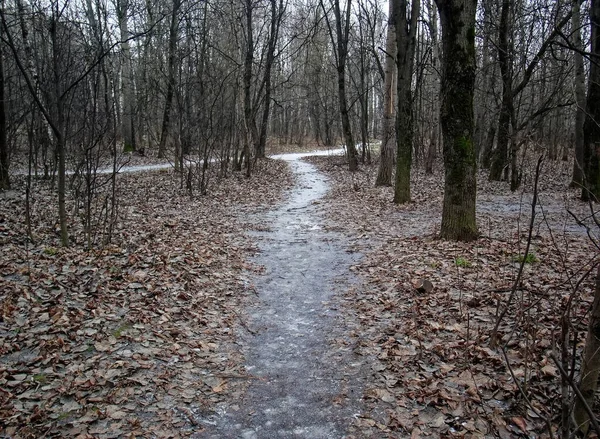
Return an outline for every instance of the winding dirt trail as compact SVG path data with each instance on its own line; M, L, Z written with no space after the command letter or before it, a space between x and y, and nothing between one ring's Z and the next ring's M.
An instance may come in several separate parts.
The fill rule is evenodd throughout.
M363 389L361 359L353 354L349 343L338 343L345 338L336 318L335 306L331 302L336 284L343 275L347 279L348 269L358 256L345 251L343 238L322 228L322 218L316 203L329 190L325 178L313 165L299 160L303 154L277 156L289 162L298 180L285 205L259 218L271 231L255 233L260 242L260 253L254 262L265 266L265 274L255 280L260 306L248 311L250 333L241 336L247 362L246 367L249 374L255 377L244 399L227 405L219 416L213 418L214 426L199 436L205 438L235 438L254 439L301 438L311 439L344 438L353 419L360 411L359 404ZM338 340L336 347L332 348L332 340Z

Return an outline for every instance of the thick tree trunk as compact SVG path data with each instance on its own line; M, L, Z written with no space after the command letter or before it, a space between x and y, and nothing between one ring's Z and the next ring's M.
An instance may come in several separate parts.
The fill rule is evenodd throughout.
M170 135L171 125L171 120L172 104L175 88L175 61L177 45L178 21L178 12L181 4L181 0L173 0L173 5L169 33L169 42L167 88L164 111L163 114L162 127L158 153L158 158L164 158L166 154L166 149L167 141Z
M473 102L475 71L475 22L476 0L436 0L441 19L442 29L443 63L441 117L442 126L445 175L445 182L441 232L441 237L445 239L466 241L475 239L477 235L475 211L476 195L476 169L477 163L473 139L474 122L473 109Z
M407 203L411 201L410 182L412 159L412 151L414 135L414 130L412 116L412 94L410 89L411 75L401 63L399 66L398 85L398 111L396 121L396 135L397 151L395 181L394 194L394 203L399 204Z
M594 406L594 401L600 375L600 265L599 267L596 280L594 299L590 315L586 339L585 348L583 354L581 370L581 375L579 383L579 388L587 404L590 408ZM573 416L576 426L584 435L588 431L590 422L588 413L585 408L583 401L577 398L574 405Z
M417 21L419 14L420 0L412 0L411 16L409 22L407 0L398 0L397 9L397 40L398 78L397 82L398 92L398 109L396 126L397 150L394 202L398 204L410 202L411 197L410 188L410 181L414 132L413 117L412 78L415 50Z
M582 191L582 199L587 200L591 199L596 200L600 199L600 66L598 62L591 62L590 65L587 100L586 107L586 119L584 125L584 164L585 168L584 183ZM600 59L600 0L592 0L590 6L591 38L591 51L592 61Z
M385 63L382 132L382 138L380 160L376 182L376 186L392 186L392 175L396 148L395 135L395 104L397 89L395 85L397 79L396 74L396 61L397 51L396 28L396 1L392 0L389 3L389 14L388 27L386 39L386 59Z
M579 51L573 51L575 74L574 83L576 107L575 124L575 148L573 172L571 186L580 187L583 182L584 139L585 107L585 76L583 56ZM581 34L580 3L581 0L572 0L572 17L573 43L577 49L584 50Z

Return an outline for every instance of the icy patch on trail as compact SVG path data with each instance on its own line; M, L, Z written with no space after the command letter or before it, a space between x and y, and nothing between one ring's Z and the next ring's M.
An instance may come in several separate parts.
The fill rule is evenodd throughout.
M341 235L324 230L322 217L315 203L325 195L328 189L326 178L312 165L297 159L313 153L279 155L279 159L288 160L297 178L297 183L285 204L278 209L261 216L260 220L269 224L269 232L255 232L260 241L260 253L254 261L266 267L266 273L255 281L261 305L248 311L249 321L248 326L254 334L245 334L243 338L248 372L254 378L243 401L228 404L221 415L216 417L216 428L205 424L207 431L196 435L200 438L238 438L275 439L282 438L339 439L344 437L355 416L359 413L363 386L363 361L352 353L352 343L339 343L333 348L332 339L340 340L346 337L336 319L337 312L331 304L334 294L335 281L348 274L350 265L357 261L358 255L345 252L345 242Z

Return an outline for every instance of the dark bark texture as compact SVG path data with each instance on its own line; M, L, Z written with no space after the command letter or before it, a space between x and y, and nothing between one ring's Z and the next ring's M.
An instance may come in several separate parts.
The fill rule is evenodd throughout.
M582 199L587 200L591 199L596 200L600 199L600 87L600 0L592 0L590 7L591 37L591 57L587 99L586 110L586 118L584 126L584 164L585 168L584 185L582 192Z
M397 18L397 27L396 31L397 41L397 56L398 64L397 71L398 105L396 122L397 155L396 168L394 202L398 204L411 202L410 182L414 134L412 80L416 40L417 19L419 15L420 0L412 0L410 19L408 15L408 0L395 0L399 3L396 8Z
M397 45L396 36L396 1L392 0L389 3L389 10L388 31L386 42L386 54L384 81L384 97L382 127L382 139L380 161L376 182L376 186L392 186L392 181L393 167L395 156L394 145L395 147L395 104L397 91L394 86L394 81L396 73L396 49Z
M588 406L593 407L600 374L600 266L596 278L595 293L589 320L587 336L582 360L581 375L579 383L579 389ZM590 419L587 411L584 406L584 402L578 398L575 403L573 413L573 417L576 425L581 432L587 433L589 429Z
M436 0L441 19L443 56L441 120L444 143L443 147L445 176L445 182L441 232L441 238L445 239L465 241L476 239L477 235L475 212L476 196L476 172L477 162L473 140L474 124L473 103L475 72L475 22L476 0Z
M161 134L158 152L158 157L163 159L166 155L166 151L167 141L170 135L171 125L171 118L172 106L175 89L175 63L177 44L177 38L179 22L178 17L178 12L181 5L181 0L173 0L173 8L171 18L169 33L168 75L167 82L167 88L163 118Z
M2 53L0 53L0 189L9 189L10 187L9 171L8 152L7 127L6 122L5 99L5 93L3 57Z
M493 181L499 181L508 177L508 147L510 139L510 123L514 110L513 106L512 75L512 51L509 24L511 4L511 0L503 0L499 29L498 56L502 80L502 99L498 124L498 132L497 147L493 154L493 158L490 170L489 179Z

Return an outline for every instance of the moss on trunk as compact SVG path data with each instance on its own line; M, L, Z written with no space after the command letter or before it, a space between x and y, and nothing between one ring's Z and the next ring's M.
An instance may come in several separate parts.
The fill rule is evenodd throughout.
M442 40L444 57L442 81L442 95L441 118L444 146L445 183L441 233L443 239L466 241L475 239L478 235L475 215L476 193L476 169L477 165L475 149L473 143L474 122L473 103L475 72L475 42L474 37L476 0L437 0L442 26Z

